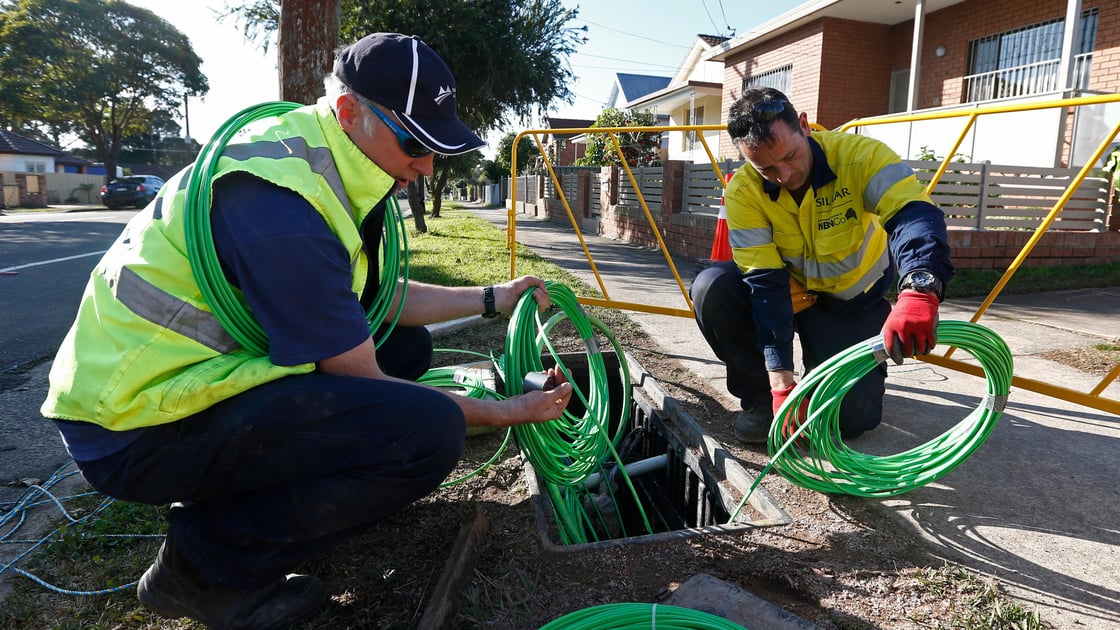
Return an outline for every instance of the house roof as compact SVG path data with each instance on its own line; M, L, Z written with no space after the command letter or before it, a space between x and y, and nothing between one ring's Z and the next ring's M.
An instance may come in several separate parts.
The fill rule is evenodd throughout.
M729 37L704 34L700 34L697 36L710 46L716 46L730 39Z
M0 154L35 155L53 157L56 162L67 164L92 164L92 162L76 157L56 148L46 144L4 129L0 128Z
M589 128L596 122L595 120L577 119L568 118L546 117L545 119L549 129L560 129ZM559 136L563 134L555 134Z
M728 55L764 42L825 17L831 17L857 21L893 25L913 20L915 16L914 2L885 2L881 0L810 0L744 33L719 44L706 54L704 59L708 61L725 61ZM968 0L924 0L926 14L931 13Z
M672 81L671 77L616 73L616 83L612 90L610 100L617 102L620 96L623 106L630 102L650 93L663 89Z

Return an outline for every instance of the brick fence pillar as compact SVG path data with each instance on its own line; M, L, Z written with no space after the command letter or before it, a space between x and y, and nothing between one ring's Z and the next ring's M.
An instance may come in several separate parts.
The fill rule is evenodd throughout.
M612 206L617 205L619 192L618 189L619 179L618 175L619 167L615 166L601 167L600 175L601 179L600 198L600 204L601 214Z
M578 213L581 217L587 218L591 216L590 208L591 204L590 196L591 192L591 172L588 170L578 170L576 180L576 200L569 200L569 203L573 203L573 212Z
M663 177L661 203L662 213L662 220L667 220L674 214L680 213L682 209L685 162L675 160L663 162Z

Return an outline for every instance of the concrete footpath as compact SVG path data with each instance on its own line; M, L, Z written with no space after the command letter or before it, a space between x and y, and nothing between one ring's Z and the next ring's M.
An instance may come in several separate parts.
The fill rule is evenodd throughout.
M873 503L905 524L928 542L935 555L998 579L1005 592L1058 628L1120 628L1120 416L1013 387L1006 409L988 441L955 470L938 481L898 497ZM1102 379L1040 357L1051 350L1085 348L1101 342L1120 342L1120 287L1000 297L978 322L999 334L1013 351L1015 375L1087 393ZM884 425L849 446L873 455L902 452L940 434L976 409L986 389L982 378L912 360L899 367L890 363ZM687 309L687 304L662 253L584 233L584 237L611 300ZM715 358L691 319L630 312L661 348L720 392L730 420L739 405L726 393L722 363ZM515 228L516 240L593 286L598 285L572 227L518 213ZM951 300L941 306L940 319L969 321L983 300ZM467 205L472 212L502 228L507 228L507 210ZM692 261L675 261L686 288L698 270ZM1113 382L1100 396L1120 400L1120 383ZM969 355L959 351L952 358L971 362Z

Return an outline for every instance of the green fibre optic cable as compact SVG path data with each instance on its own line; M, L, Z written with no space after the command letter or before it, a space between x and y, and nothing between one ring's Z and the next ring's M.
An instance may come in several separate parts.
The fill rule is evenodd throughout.
M677 606L645 603L615 603L596 606L570 613L545 624L539 630L743 630L747 630L743 626L707 612Z
M455 366L431 368L419 378L417 382L439 388L456 394L475 399L483 399L488 398L499 399L504 398L499 393L487 387L483 378L476 373L472 373ZM446 488L468 480L482 473L496 462L507 448L513 432L507 428L505 437L493 455L484 463L474 470L458 478L442 482L439 488Z
M1009 348L998 334L979 324L961 321L942 321L937 328L938 344L960 348L975 358L985 374L987 391L977 408L942 434L918 446L894 455L878 456L865 454L848 447L840 438L839 411L843 397L857 381L887 359L882 338L877 336L854 345L823 363L798 384L775 416L781 419L797 412L803 399L809 399L806 421L787 438L781 435L781 420L772 425L768 442L771 461L757 478L731 518L732 523L754 489L771 468L796 485L807 489L865 497L886 497L898 495L928 484L946 475L973 454L992 433L1006 405L1013 375L1013 360Z
M599 523L605 527L604 518L593 501L582 501L591 494L583 483L590 474L601 471L609 460L619 465L622 478L634 498L647 533L652 533L652 527L616 450L627 428L631 404L631 387L628 363L621 345L601 321L585 313L571 289L561 283L545 282L552 303L562 311L543 323L531 290L524 294L511 314L502 366L503 378L509 396L523 393L523 377L530 372L543 370L542 354L546 349L570 382L571 373L549 339L549 333L562 321L570 321L583 342L587 358L589 382L586 393L573 382L573 394L583 405L585 412L579 419L566 410L559 419L550 422L515 426L514 432L522 451L541 478L544 491L550 498L563 544L579 543L598 538L594 524ZM620 416L612 435L608 379L596 331L604 333L619 359L623 397Z
M303 106L294 102L276 101L251 106L229 118L202 149L190 171L186 187L185 230L187 253L193 275L206 303L226 331L247 351L255 355L268 355L269 342L266 334L226 279L216 255L210 221L212 197L211 183L223 151L231 139L246 126L256 121L280 115ZM375 333L385 319L392 302L399 276L402 282L402 302L407 284L408 259L401 253L407 251L407 231L403 224L403 216L395 197L390 195L384 231L383 261L378 292L366 315L371 333ZM374 341L379 347L398 320L400 310L386 329L385 335Z
M583 312L570 288L548 280L546 286L552 303L563 311L563 316L573 324L585 346L590 382L586 394L573 384L573 394L584 404L585 412L580 419L565 411L561 418L551 422L517 426L514 431L520 445L544 479L564 485L576 485L598 468L624 433L630 405L624 407L624 418L619 422L614 436L610 436L610 409L605 365L592 322ZM546 347L564 374L571 380L570 372L547 338L547 333L557 322L542 323L531 292L526 292L511 314L503 363L503 376L508 396L523 393L523 379L527 373L544 370L540 352ZM627 373L623 388L629 389L628 369L623 354L619 351L620 364Z

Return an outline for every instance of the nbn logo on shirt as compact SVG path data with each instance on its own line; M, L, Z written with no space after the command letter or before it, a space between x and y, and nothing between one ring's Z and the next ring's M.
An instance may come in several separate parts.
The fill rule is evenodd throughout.
M836 226L843 224L849 221L854 221L859 219L854 208L849 208L843 216L839 215L834 215L828 218L818 221L818 230L824 231Z

